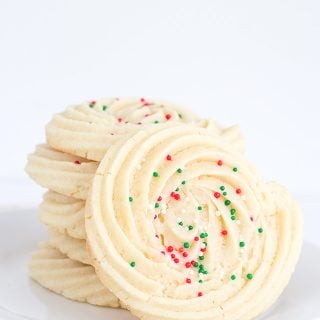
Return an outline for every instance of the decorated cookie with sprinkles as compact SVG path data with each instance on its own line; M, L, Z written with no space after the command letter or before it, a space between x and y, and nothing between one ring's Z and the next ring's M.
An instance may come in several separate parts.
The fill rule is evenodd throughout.
M158 125L133 134L124 142L116 143L108 149L95 174L87 203L85 223L87 235L87 246L98 277L118 298L126 304L132 313L142 319L181 320L209 319L240 320L252 319L268 308L279 296L288 282L299 255L302 238L302 222L298 207L286 190L274 184L267 184L256 170L243 156L217 135L205 129L188 125Z
M149 100L142 98L115 98L96 101L91 101L78 105L67 108L64 112L55 115L46 127L46 135L48 144L53 148L62 151L88 159L99 161L103 158L106 150L120 139L125 138L129 135L142 129L155 126L161 123L169 124L188 123L196 126L205 127L222 137L236 148L242 150L243 148L243 139L238 126L234 126L229 128L223 128L212 121L202 120L186 109L167 102Z

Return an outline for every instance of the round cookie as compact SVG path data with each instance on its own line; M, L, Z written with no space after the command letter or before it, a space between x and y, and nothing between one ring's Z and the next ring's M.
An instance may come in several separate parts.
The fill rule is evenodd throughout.
M84 240L73 238L65 234L61 233L55 229L49 226L48 231L48 243L53 247L57 249L61 252L66 255L73 260L81 262L85 264L92 264L91 259L88 254L86 248L86 240Z
M129 135L142 129L152 127L161 123L175 124L182 123L188 123L207 128L215 133L220 135L230 142L237 148L243 149L243 139L238 126L227 128L223 128L211 121L204 120L200 121L198 117L185 109L168 102L156 101L148 101L144 99L132 98L124 98L122 99L114 98L88 102L67 108L64 112L55 115L46 127L46 135L48 144L52 147L59 150L93 160L100 161L103 157L107 149L120 139L125 138Z
M251 164L239 153L235 151L217 135L212 134L206 130L183 125L151 128L133 135L126 143L117 143L109 149L96 172L86 207L86 228L89 253L99 278L136 315L143 319L180 320L246 320L254 318L269 307L278 297L288 282L299 256L302 239L302 218L296 203L284 189L276 189L265 182Z
M89 303L95 305L115 308L120 306L119 301L98 279L92 266L86 265L72 260L46 243L40 243L38 248L32 255L29 266L30 277L44 287L54 292L62 295L72 300Z
M98 163L93 161L89 161L85 159L55 150L46 145L38 145L34 153L28 156L28 161L25 170L32 179L43 187L47 188L59 193L81 199L86 199L93 175L98 167Z
M53 191L49 191L44 194L43 200L40 206L40 210L39 215L41 221L45 224L59 231L60 233L69 235L70 237L83 240L86 239L85 226L84 214L85 208L85 201L62 195L57 193Z

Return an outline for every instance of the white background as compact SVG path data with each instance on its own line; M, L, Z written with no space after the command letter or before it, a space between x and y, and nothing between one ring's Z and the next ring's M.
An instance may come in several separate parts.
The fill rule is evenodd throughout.
M240 123L247 139L247 155L257 166L267 179L276 179L286 185L300 199L306 215L306 238L320 242L318 228L320 213L319 191L320 169L320 0L220 1L207 0L117 1L84 1L76 0L34 1L0 0L0 142L1 146L0 169L0 206L35 207L39 202L43 190L28 179L23 171L27 154L32 152L35 144L44 141L44 126L53 113L61 111L69 104L109 96L135 96L170 100L188 106L202 116L213 117L225 125Z

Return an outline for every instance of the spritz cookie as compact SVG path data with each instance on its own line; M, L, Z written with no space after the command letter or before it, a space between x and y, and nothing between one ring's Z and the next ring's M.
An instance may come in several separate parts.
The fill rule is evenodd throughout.
M299 255L302 241L302 221L300 212L295 202L285 190L278 191L265 182L255 168L218 135L213 134L204 129L181 124L181 125L148 128L131 136L125 143L117 143L108 150L98 168L93 181L86 208L87 246L99 279L122 301L126 304L132 313L142 319L180 320L248 320L254 318L264 311L277 299L289 280Z

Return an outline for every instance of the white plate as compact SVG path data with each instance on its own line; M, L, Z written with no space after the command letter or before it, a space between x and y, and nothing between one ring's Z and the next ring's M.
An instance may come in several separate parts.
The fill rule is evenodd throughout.
M103 320L130 320L137 319L124 310L95 307L87 304L70 301L43 288L29 279L27 272L27 264L31 251L35 248L38 241L46 239L45 229L39 222L36 216L35 210L1 210L0 217L0 319L21 320ZM320 303L320 247L305 242L301 259L290 284L278 301L260 320L320 320L320 312L318 307Z

